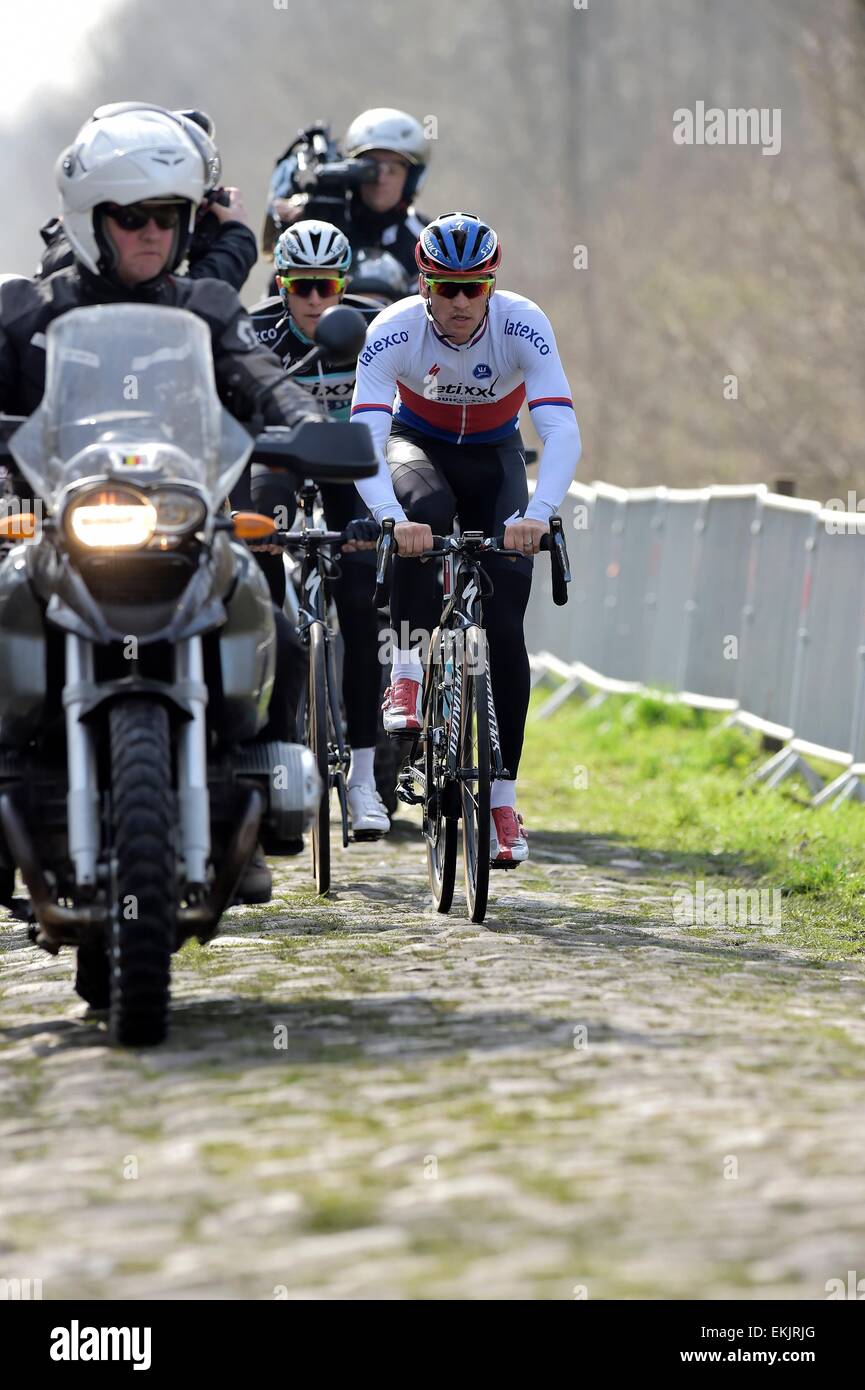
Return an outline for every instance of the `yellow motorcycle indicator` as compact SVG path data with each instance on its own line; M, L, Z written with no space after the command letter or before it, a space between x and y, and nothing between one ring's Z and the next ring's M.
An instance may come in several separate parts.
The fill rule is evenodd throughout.
M0 517L0 539L21 541L35 538L38 532L38 518L33 512L22 512Z

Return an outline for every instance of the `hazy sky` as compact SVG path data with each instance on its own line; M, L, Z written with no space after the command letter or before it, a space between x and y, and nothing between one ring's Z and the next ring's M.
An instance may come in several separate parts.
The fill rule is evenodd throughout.
M0 0L4 41L0 45L0 121L18 115L39 89L71 91L82 82L88 64L88 47L93 33L109 14L122 4L124 0L39 0L39 4L25 8L10 0Z

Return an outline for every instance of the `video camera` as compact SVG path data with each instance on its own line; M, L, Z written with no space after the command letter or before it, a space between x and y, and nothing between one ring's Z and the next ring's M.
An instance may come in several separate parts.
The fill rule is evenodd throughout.
M297 161L294 183L297 192L314 194L323 199L343 197L346 192L376 180L377 170L375 161L363 158L343 159L327 125L318 124L304 131L292 150Z
M348 195L366 183L374 183L377 177L377 167L373 160L366 158L343 158L327 124L317 123L302 131L279 158L277 164L293 155L296 166L293 172L291 201L301 203L303 217L328 221L346 230ZM275 219L272 224L273 241L288 224ZM267 244L270 239L267 226L265 232L265 250L270 249Z

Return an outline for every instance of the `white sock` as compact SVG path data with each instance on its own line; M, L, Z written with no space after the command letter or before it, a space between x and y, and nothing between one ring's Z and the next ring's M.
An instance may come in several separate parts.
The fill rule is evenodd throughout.
M392 683L401 678L408 678L421 683L423 678L423 670L420 660L420 647L413 649L394 649L394 659L392 665L391 677Z
M512 779L497 779L491 784L490 802L491 810L504 807L516 808L516 782Z
M368 748L352 748L347 784L349 787L360 784L375 788L374 760L375 754L375 747Z

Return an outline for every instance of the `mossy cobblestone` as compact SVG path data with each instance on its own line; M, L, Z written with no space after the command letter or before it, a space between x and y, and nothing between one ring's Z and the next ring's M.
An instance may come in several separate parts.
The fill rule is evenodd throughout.
M429 908L422 848L403 822L390 840L334 851L334 897L320 903L310 892L307 857L277 861L275 901L266 908L233 909L211 947L188 946L175 960L171 1037L161 1050L111 1052L101 1016L89 1015L72 991L73 957L40 954L10 918L0 921L0 1278L42 1278L45 1298L468 1298L726 1297L824 1298L826 1282L861 1264L865 1238L864 976L859 962L816 962L759 934L717 931L697 936L673 923L668 862L614 867L581 836L579 864L556 837L533 836L534 857L524 870L495 878L487 923L438 916Z

